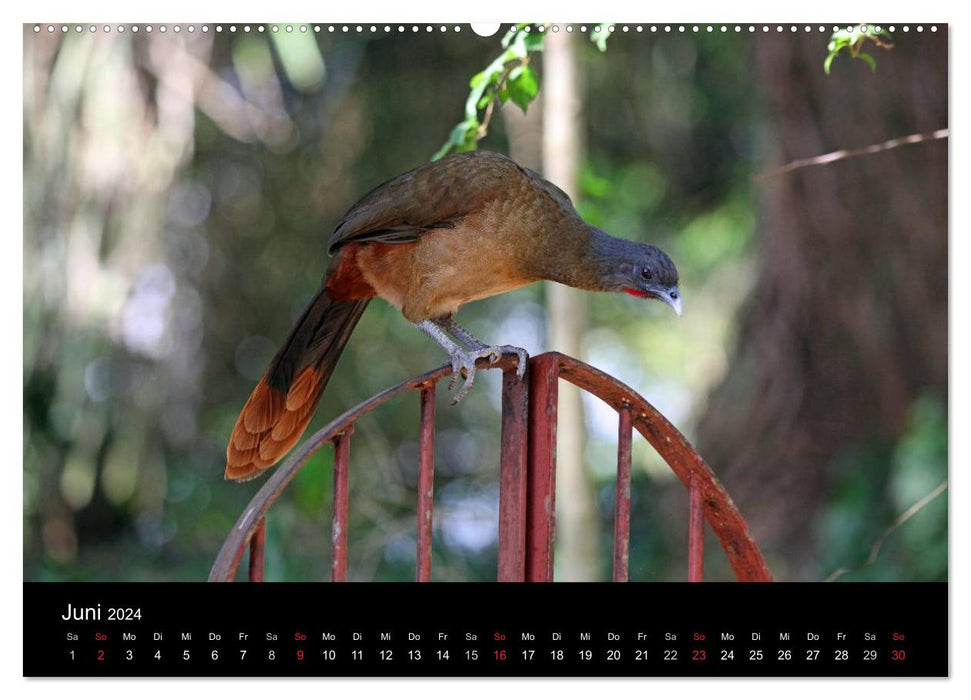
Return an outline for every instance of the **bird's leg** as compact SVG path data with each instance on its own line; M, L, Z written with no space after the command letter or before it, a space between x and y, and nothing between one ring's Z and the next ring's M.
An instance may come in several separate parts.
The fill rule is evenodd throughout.
M452 389L458 377L464 370L466 379L465 383L453 399L452 405L459 403L465 396L471 388L476 370L476 357L454 341L440 324L433 320L427 319L414 324L417 328L427 335L445 350L449 356L453 372L452 378L447 389Z
M447 316L437 320L438 324L453 337L457 339L473 350L484 350L489 347L456 322L453 316Z
M499 346L489 347L479 341L462 329L465 342L475 346L468 349L463 348L450 337L443 322L427 319L414 325L438 344L448 353L453 371L453 376L448 389L452 389L459 375L465 373L465 383L452 400L452 405L458 404L468 393L472 387L476 370L476 360L480 358L488 358L493 362L497 361L501 356L505 348ZM510 348L510 351L522 352L521 361L521 370L525 365L523 359L526 351Z
M520 380L524 377L528 356L525 350L519 347L506 345L500 346L488 346L457 323L451 315L438 320L440 327L465 344L471 349L479 353L478 357L489 357L491 362L497 362L504 353L515 353L518 358L517 374Z

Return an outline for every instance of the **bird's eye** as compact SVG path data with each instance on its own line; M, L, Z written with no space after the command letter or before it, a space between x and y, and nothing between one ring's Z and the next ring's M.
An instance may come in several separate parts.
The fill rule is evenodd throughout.
M642 268L640 273L642 278L646 281L651 281L653 278L653 274L649 267Z

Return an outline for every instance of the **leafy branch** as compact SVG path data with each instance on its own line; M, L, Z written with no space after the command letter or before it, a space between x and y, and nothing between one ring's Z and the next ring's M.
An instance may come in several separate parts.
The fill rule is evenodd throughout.
M605 23L594 26L594 30L590 32L590 41L594 43L601 52L605 52L607 48L606 42L610 35L609 32L609 25Z
M861 50L869 40L876 46L887 50L892 49L893 45L890 41L890 34L884 29L875 29L863 24L860 29L840 29L831 36L828 46L828 54L824 62L824 71L829 76L832 63L836 56L846 50L852 58L862 60L869 65L872 71L876 71L876 61L872 55Z
M539 78L530 65L530 54L543 50L544 35L540 32L526 31L527 24L516 24L509 30L502 40L503 52L482 71L471 78L470 83L471 90L465 105L465 118L452 129L446 141L433 157L434 161L452 152L462 152L476 149L478 141L485 136L496 108L510 100L525 112L539 92Z

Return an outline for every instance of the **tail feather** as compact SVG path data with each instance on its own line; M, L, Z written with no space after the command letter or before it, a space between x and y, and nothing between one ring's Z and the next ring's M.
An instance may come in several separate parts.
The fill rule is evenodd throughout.
M240 416L245 430L251 434L261 434L271 427L275 423L284 407L285 399L280 393L269 386L262 386L262 379L261 384L253 391Z
M314 392L318 386L318 378L315 372L309 371L304 371L291 385L287 394L285 406L287 411L294 412L307 404L313 397Z
M323 392L344 347L368 303L367 299L335 303L329 299L325 290L321 290L308 307L244 405L227 446L226 478L240 481L254 478L280 460L297 442L310 422Z

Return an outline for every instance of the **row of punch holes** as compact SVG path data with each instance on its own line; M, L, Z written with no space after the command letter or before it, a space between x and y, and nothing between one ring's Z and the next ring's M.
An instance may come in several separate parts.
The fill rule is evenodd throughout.
M389 34L395 32L399 34L437 31L444 33L449 31L462 32L461 26L431 25L291 25L181 25L136 25L115 25L114 30L121 34L126 31L151 33L155 31L164 33L170 30L175 33L216 32L274 32L354 33ZM786 32L813 32L814 26L779 25L579 25L540 24L526 26L523 31L558 32L562 29L569 33L576 31L583 33L616 32L686 33L743 32L753 33ZM35 34L45 31L51 34L58 32L93 33L100 30L106 33L113 31L112 25L46 25L34 24L33 29ZM880 32L880 25L846 25L845 30L849 32ZM817 29L821 32L844 30L843 26L819 25ZM898 30L909 33L911 26L905 25ZM924 25L918 25L913 28L918 32L924 32ZM894 32L899 28L895 26L888 26L887 31ZM936 25L930 25L929 30L934 33L938 29Z

